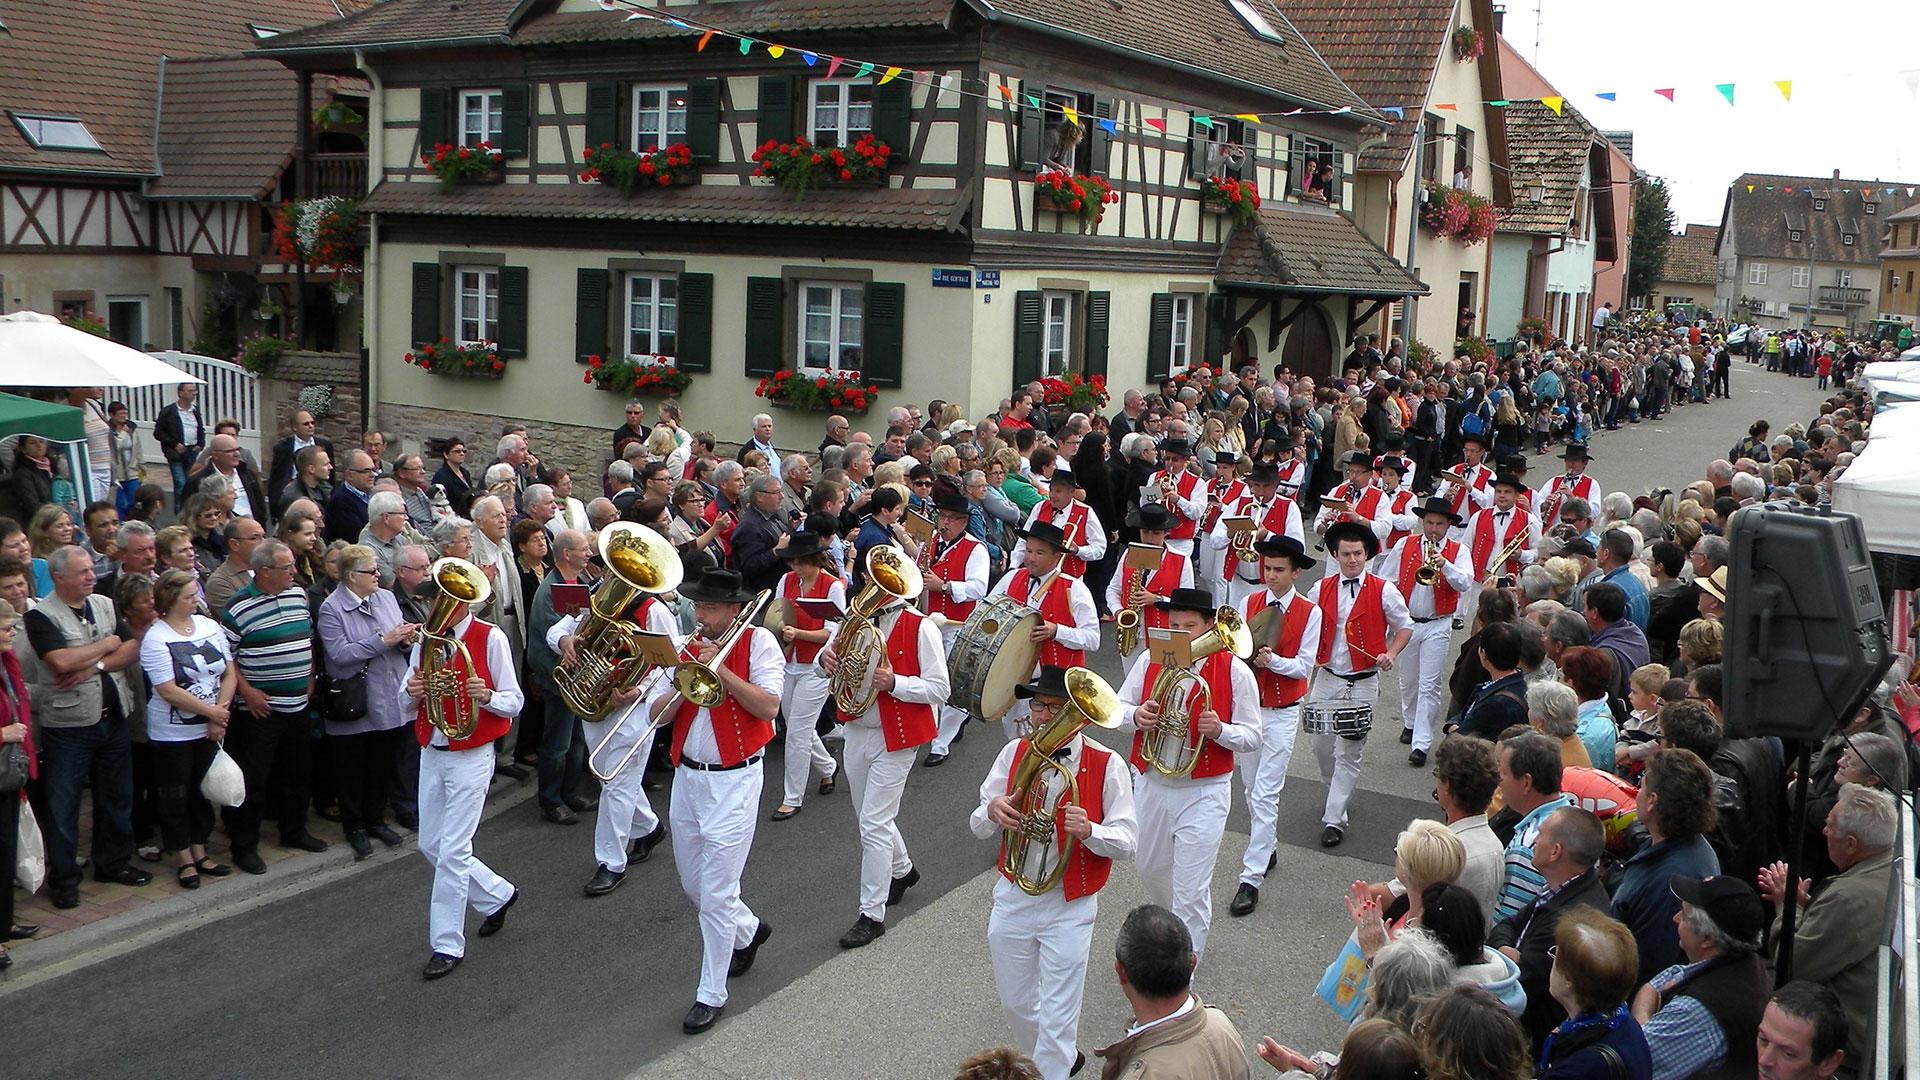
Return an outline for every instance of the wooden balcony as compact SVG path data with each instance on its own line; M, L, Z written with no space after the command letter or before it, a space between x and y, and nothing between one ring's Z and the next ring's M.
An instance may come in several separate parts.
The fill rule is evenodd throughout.
M1863 307L1869 302L1869 290L1862 287L1854 287L1831 285L1818 287L1818 302L1824 306L1847 308Z
M315 153L309 158L310 184L308 197L335 196L356 199L364 197L368 190L368 165L365 153Z

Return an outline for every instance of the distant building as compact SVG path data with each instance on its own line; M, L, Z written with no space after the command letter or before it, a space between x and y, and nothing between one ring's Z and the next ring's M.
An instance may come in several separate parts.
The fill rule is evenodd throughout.
M1688 224L1683 233L1671 236L1664 266L1652 294L1652 309L1663 312L1673 304L1692 304L1705 313L1713 310L1717 269L1714 252L1720 233L1719 226Z
M1545 319L1556 339L1585 340L1597 304L1594 289L1596 265L1618 262L1620 245L1613 203L1608 196L1610 147L1570 104L1563 104L1559 115L1536 100L1514 100L1505 108L1514 202L1504 211L1493 241L1493 285L1489 324L1492 336L1513 337L1522 317Z
M1888 216L1886 223L1886 234L1882 240L1878 317L1899 319L1912 326L1920 317L1920 203Z
M1762 174L1742 174L1728 189L1715 255L1718 263L1714 311L1725 318L1750 319L1767 328L1858 329L1870 322L1888 219L1916 203L1910 182L1845 180L1836 173L1824 178Z

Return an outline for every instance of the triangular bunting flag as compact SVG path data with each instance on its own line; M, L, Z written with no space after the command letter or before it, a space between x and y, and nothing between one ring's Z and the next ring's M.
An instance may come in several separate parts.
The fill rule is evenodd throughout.
M1261 120L1257 114L1251 113L1244 113L1240 114L1235 114L1235 118L1251 123L1257 123Z
M1098 121L1099 125L1107 134L1112 135L1117 134L1117 127L1114 120L1103 118Z
M786 50L784 46L776 45L770 45L767 50L770 57L778 59L784 56Z
M742 55L749 54L753 43L751 39L743 37L739 39L739 50Z
M1339 107L1332 111L1330 115L1342 115L1351 114L1353 110L1351 105Z
M1026 94L1025 99L1028 107L1037 110L1042 110L1043 106L1039 98L1031 94Z
M903 69L897 66L889 66L879 80L877 85L884 85L896 78L901 74Z
M1015 100L1011 89L1002 82L998 87L1000 93L1005 101L1011 103Z
M1670 103L1674 101L1675 93L1675 88L1666 88L1662 89L1655 89L1653 92L1671 102Z
M1755 190L1755 185L1749 184L1745 186L1748 193L1753 193Z
M1210 116L1194 115L1191 120L1194 125L1206 130L1211 130L1214 125L1214 121Z
M1791 195L1794 190L1792 186L1788 186L1784 188L1784 193ZM1771 190L1771 187L1768 189Z
M870 76L875 69L874 63L864 61L860 63L853 78L864 78Z
M1906 188L1906 195L1909 197L1913 197L1917 188L1911 186Z
M835 56L830 56L826 77L830 79L833 78L843 62L842 58Z
M1601 100L1612 102L1617 101L1617 92L1602 92L1595 94L1595 97Z
M1079 119L1077 111L1072 107L1063 105L1061 108L1062 114L1071 125L1079 127Z
M938 83L939 87L938 94L943 96L951 90L954 82L954 76L950 74L944 74L939 76Z
M1492 99L1483 103L1489 107L1502 108L1507 107L1511 102L1507 99Z
M1164 119L1153 118L1149 118L1142 121L1145 125L1152 128L1157 131L1164 133L1166 129L1166 123Z
M1774 84L1779 91L1784 101L1791 101L1792 80L1776 80Z
M1290 117L1302 114L1305 110L1302 108L1297 108L1281 115L1285 117Z
M1457 111L1457 105L1453 103L1441 103L1434 106L1436 110Z
M1557 116L1563 115L1564 98L1559 96L1548 96L1540 99L1540 103L1551 110Z
M1725 98L1729 105L1733 105L1735 100L1735 84L1731 83L1725 84L1716 84L1716 90Z
M701 37L698 43L696 51L704 51L714 36L716 32L708 29Z
M691 29L689 24L677 18L669 17L666 21L671 25L680 29Z
M818 54L810 51L802 51L802 59L807 66L812 67L816 65L818 60Z
M1404 119L1404 108L1397 106L1382 106L1379 111L1387 115L1391 115L1395 120Z

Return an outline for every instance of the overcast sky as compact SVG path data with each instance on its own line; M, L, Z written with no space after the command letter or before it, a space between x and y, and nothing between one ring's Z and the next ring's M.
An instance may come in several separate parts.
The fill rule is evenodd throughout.
M1920 2L1910 0L1507 0L1507 40L1599 128L1633 130L1635 165L1668 180L1678 224L1719 222L1728 185L1743 171L1827 177L1837 168L1847 178L1920 184L1920 101L1908 90L1900 71L1920 68ZM1735 82L1735 106L1730 108L1714 84ZM1784 102L1773 81L1792 79L1792 102ZM1652 91L1665 87L1677 88L1672 105ZM1616 103L1597 100L1594 93L1618 92Z

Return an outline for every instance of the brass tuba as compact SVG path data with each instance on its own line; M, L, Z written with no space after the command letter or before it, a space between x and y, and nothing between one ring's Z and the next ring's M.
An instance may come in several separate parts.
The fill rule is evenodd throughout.
M599 535L599 553L610 574L593 595L590 609L575 631L576 662L556 670L553 678L569 710L585 721L601 721L612 711L612 698L637 684L646 671L635 644L635 635L644 629L623 616L641 593L668 593L679 586L684 572L677 552L667 540L648 527L632 522L616 522Z
M865 558L865 585L852 599L834 637L833 646L837 661L831 683L836 706L848 717L858 717L874 704L878 693L872 682L872 674L884 655L885 641L873 622L881 610L896 601L913 601L923 590L923 578L920 570L897 545L879 544L869 549Z
M478 725L478 708L466 690L466 681L474 669L473 659L463 641L448 635L466 608L486 603L493 589L485 574L471 562L455 557L442 557L431 565L428 577L437 591L422 626L419 671L424 684L424 706L428 721L452 743L470 739Z
M1211 690L1196 672L1202 659L1225 650L1245 660L1254 650L1248 626L1232 606L1221 606L1215 613L1215 626L1191 639L1189 647L1192 667L1185 669L1164 668L1157 676L1149 697L1161 706L1158 722L1142 739L1141 753L1152 768L1169 777L1189 777L1200 757L1200 746L1188 738L1196 715L1211 706ZM1197 688L1200 697L1189 700Z
M1004 830L1000 864L1002 871L1025 893L1036 896L1046 893L1059 882L1078 841L1058 830L1058 818L1067 806L1080 802L1076 774L1052 757L1089 724L1112 730L1121 720L1120 702L1113 688L1094 671L1076 666L1065 673L1068 700L1045 726L1027 738L1027 750L1010 778L1009 797L1020 820L1019 828ZM1030 857L1039 863L1034 873L1027 872ZM1065 782L1056 788L1052 779L1057 775ZM1046 855L1058 845L1058 855Z
M1132 567L1123 567L1122 609L1115 613L1116 641L1117 650L1122 655L1131 655L1138 645L1145 601L1144 570Z

